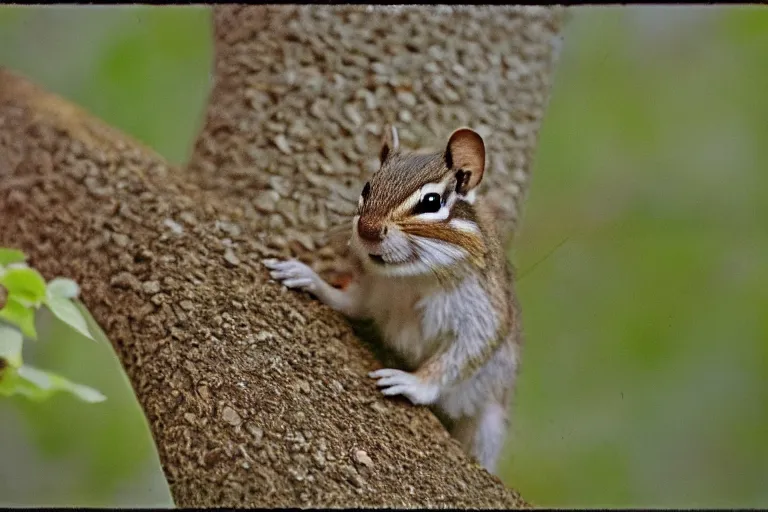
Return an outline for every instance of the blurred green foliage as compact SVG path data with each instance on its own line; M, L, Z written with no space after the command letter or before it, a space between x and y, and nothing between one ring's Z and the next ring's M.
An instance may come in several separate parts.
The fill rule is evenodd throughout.
M186 160L202 121L209 88L212 60L210 13L207 7L187 7L81 6L55 7L1 6L0 11L0 64L27 75L40 85L69 99L151 146L172 162L181 163Z
M173 507L173 502L147 422L130 385L109 342L85 308L78 304L79 309L86 319L88 329L97 343L77 332L46 309L40 309L36 314L37 340L24 343L24 360L64 375L71 376L103 392L108 400L95 404L88 404L69 394L57 394L43 401L31 401L19 395L0 399L0 497L0 506L163 507Z
M554 506L768 507L768 315L768 269L763 260L768 251L768 148L764 144L768 130L768 11L755 6L574 7L543 128L522 230L512 251L522 275L519 284L527 336L511 436L501 468L504 479L536 504ZM211 57L209 13L205 8L152 7L0 7L0 64L20 71L157 149L173 162L184 162L199 128L208 91ZM91 454L104 449L100 468L137 464L130 453L87 429L80 436L66 429L37 435L50 446L73 445Z
M757 7L580 7L568 28L551 101L543 128L522 232L515 250L522 273L565 239L564 244L519 281L527 336L513 430L503 470L507 480L537 504L572 506L768 507L768 267L763 263L768 250L768 94L768 10Z
M79 286L72 279L57 277L46 283L45 279L36 269L29 267L24 253L16 249L0 247L0 318L0 396L22 395L31 400L42 401L61 391L72 393L81 400L92 403L104 401L105 397L95 389L75 383L63 376L25 364L23 360L23 343L38 340L35 324L36 315L43 306L59 320L81 335L95 341L88 329L87 321L74 301L79 294Z

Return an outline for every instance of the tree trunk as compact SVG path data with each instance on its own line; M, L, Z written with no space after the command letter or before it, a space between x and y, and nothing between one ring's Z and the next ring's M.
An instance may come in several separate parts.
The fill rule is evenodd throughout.
M0 72L0 245L23 248L46 278L65 274L82 285L82 299L116 348L149 421L176 504L185 507L299 506L470 507L518 508L526 503L466 456L427 409L383 397L366 375L377 363L343 318L304 294L286 290L269 280L260 260L297 254L319 266L334 259L324 236L331 226L345 223L378 148L381 123L395 120L404 146L440 143L458 125L471 125L487 137L491 173L486 178L506 233L516 225L550 81L562 9L541 7L505 8L385 8L306 6L215 6L214 11L216 46L215 82L204 127L187 170L173 168L151 150L9 71Z

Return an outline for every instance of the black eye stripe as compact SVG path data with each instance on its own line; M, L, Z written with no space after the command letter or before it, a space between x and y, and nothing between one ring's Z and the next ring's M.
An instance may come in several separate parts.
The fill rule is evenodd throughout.
M362 194L363 200L367 200L368 197L370 193L370 183L368 182L367 181L362 191Z

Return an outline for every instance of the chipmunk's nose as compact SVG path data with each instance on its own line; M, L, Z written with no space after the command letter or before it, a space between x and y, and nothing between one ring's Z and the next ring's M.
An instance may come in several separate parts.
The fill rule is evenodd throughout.
M357 223L357 229L359 237L367 242L376 243L380 243L387 234L387 228L383 224L366 220L360 217Z

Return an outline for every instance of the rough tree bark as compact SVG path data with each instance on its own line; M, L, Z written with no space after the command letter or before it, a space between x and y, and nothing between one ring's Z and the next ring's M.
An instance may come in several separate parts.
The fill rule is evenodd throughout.
M404 145L439 144L458 125L471 125L486 136L490 150L488 186L508 234L516 225L548 92L562 16L561 8L386 8L302 6L216 6L214 12L216 48L215 81L205 124L187 170L174 168L149 149L9 71L0 72L0 244L23 248L47 279L64 274L82 283L82 299L112 341L147 415L177 506L383 506L522 507L526 502L466 457L428 410L382 397L365 374L378 364L342 318L304 294L288 291L270 281L260 259L297 253L320 268L333 258L323 236L329 227L345 222L378 147L381 123L395 120Z

